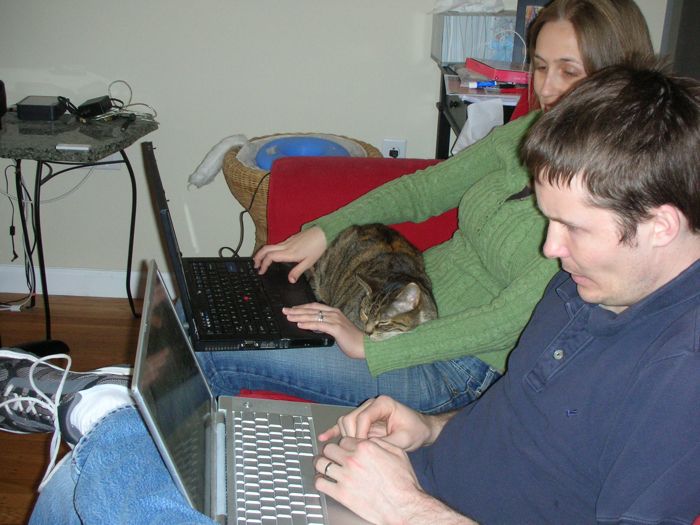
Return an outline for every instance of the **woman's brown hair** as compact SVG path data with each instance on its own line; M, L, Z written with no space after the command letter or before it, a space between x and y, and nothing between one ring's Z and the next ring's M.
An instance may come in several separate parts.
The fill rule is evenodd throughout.
M636 57L653 55L653 48L645 18L633 0L553 0L539 12L535 19L529 26L527 38L529 56L533 57L539 33L544 25L549 22L563 20L569 21L574 29L586 74L589 75L605 67L620 64Z
M545 23L563 20L569 21L573 26L586 75L590 75L606 67L653 55L653 48L647 25L643 15L633 0L553 0L539 12L528 28L527 36L528 54L530 59L534 56L538 36ZM530 82L528 97L531 109L540 107Z

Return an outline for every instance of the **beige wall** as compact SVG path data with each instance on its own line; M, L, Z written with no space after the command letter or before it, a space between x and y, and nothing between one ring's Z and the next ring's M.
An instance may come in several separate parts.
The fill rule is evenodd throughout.
M360 138L381 148L382 138L406 138L409 157L432 157L434 149L438 71L429 55L432 0L277 0L140 1L70 0L0 0L0 77L6 85L9 104L29 95L64 95L77 102L106 93L110 81L124 79L133 87L134 101L147 103L157 109L160 129L146 138L154 143L184 255L213 255L221 245L235 245L238 239L238 207L221 176L201 190L187 190L185 181L210 148L225 136L239 133L252 136L279 132L310 131L337 133ZM62 200L42 206L47 267L52 268L84 268L119 272L124 270L128 223L129 185L125 170L93 172L79 189ZM127 149L136 170L139 198L135 259L138 269L140 261L154 257L164 262L143 174L139 147ZM9 238L10 204L0 197L0 291L15 289L5 270L13 267ZM660 41L666 0L638 0L649 21L656 47ZM42 193L47 200L74 187L85 173L65 174L45 186ZM247 221L244 252L249 254L253 243L252 225ZM505 5L514 9L516 0L508 0Z

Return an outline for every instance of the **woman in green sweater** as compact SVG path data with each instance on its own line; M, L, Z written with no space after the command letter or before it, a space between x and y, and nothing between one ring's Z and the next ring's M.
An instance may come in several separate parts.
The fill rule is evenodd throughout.
M254 258L262 274L275 261L298 262L288 276L292 282L314 264L338 233L352 224L418 222L458 206L459 228L450 240L426 251L424 257L440 316L410 332L382 341L371 341L338 310L318 303L285 309L286 316L302 328L325 332L335 337L338 347L264 352L216 352L197 355L215 393L234 393L243 388L268 389L327 403L355 405L380 394L387 394L420 411L436 413L461 407L476 398L505 370L507 357L552 275L557 271L556 262L544 258L540 251L547 223L537 209L529 187L529 174L520 162L518 152L521 139L541 112L535 112L494 130L482 140L440 164L387 183L337 211L319 219L280 244L262 247ZM645 21L633 0L555 0L534 20L529 33L534 95L544 112L575 83L600 68L617 63L634 54L654 54Z

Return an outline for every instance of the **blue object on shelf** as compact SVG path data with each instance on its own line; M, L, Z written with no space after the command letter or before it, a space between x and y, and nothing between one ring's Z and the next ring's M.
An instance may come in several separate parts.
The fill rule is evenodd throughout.
M293 156L338 156L347 157L351 155L345 148L330 140L317 137L284 137L272 140L261 147L256 156L256 163L262 170L270 170L273 162L279 158Z

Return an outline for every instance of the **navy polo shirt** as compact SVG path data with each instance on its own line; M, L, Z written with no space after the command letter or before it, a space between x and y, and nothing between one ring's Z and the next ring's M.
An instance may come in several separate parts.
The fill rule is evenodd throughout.
M508 363L508 372L477 401L467 407L447 424L436 442L411 454L411 459L422 487L447 505L481 523L515 524L636 523L690 523L700 512L700 260L668 284L618 315L582 300L568 274L561 272L552 279Z

